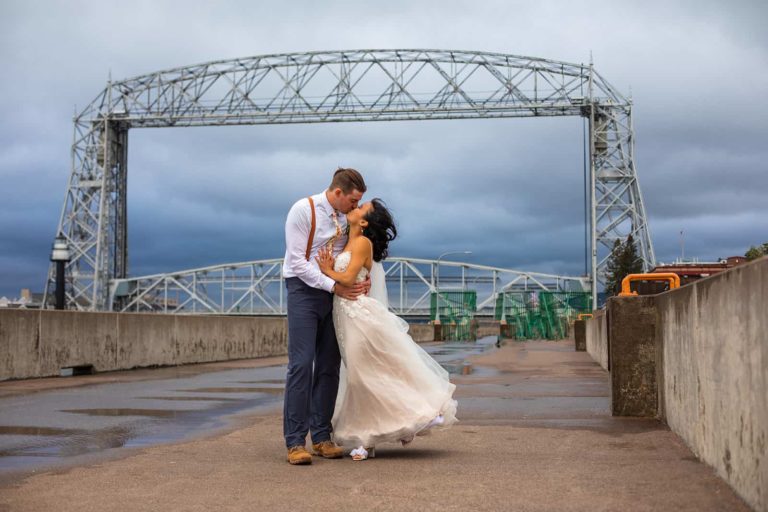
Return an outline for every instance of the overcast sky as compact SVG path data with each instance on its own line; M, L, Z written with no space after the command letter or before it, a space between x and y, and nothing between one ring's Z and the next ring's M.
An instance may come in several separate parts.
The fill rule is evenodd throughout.
M371 48L433 48L500 52L581 63L593 58L596 69L623 93L633 97L637 168L658 261L671 261L680 255L680 230L684 230L686 256L707 260L744 253L749 246L768 241L768 43L766 2L492 1L212 1L54 2L0 1L0 294L15 298L23 286L42 291L70 167L73 111L88 104L104 87L110 72L114 80L206 61L274 53ZM129 149L129 269L132 276L215 264L283 256L283 220L293 200L323 190L336 166L353 166L365 174L370 196L384 197L396 215L402 236L391 246L393 255L432 258L447 250L472 250L468 261L504 267L575 275L584 273L582 121L575 118L262 126L131 131Z

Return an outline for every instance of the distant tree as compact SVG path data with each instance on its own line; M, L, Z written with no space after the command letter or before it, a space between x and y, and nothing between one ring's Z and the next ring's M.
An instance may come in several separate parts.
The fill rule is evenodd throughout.
M761 246L756 247L752 245L749 250L745 254L745 256L749 261L768 255L768 242L761 244Z
M607 279L605 292L607 296L612 296L619 292L616 291L618 285L620 290L620 284L623 277L619 278L621 274L620 267L620 263L623 247L621 240L615 239L610 256L606 264Z
M642 272L643 265L632 236L630 235L623 243L617 239L614 243L611 254L607 263L607 274L606 293L609 295L617 295L621 290L621 282L627 275Z

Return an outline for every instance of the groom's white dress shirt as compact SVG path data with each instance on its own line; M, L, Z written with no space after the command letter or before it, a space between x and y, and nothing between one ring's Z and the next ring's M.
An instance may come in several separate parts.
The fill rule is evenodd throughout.
M320 248L325 246L330 239L336 235L337 229L332 216L334 211L324 192L312 196L315 205L316 221L316 228L309 261L306 260L306 250L311 227L311 208L307 198L302 198L293 205L288 214L285 227L286 250L282 272L284 278L298 277L308 286L332 292L335 281L321 272L315 258ZM347 237L344 233L334 243L333 256L338 255L346 245ZM346 233L347 222L344 214L337 212L337 220L342 232Z

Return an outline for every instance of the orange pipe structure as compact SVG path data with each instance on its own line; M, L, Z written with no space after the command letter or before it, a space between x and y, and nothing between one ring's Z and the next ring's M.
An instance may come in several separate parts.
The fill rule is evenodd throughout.
M580 313L577 318L577 320L582 320L586 318L593 318L593 314L581 313Z
M680 288L680 278L678 274L672 273L646 273L644 274L628 274L622 281L622 289L619 296L634 296L638 295L637 292L632 292L630 289L630 283L633 281L668 281L670 289Z

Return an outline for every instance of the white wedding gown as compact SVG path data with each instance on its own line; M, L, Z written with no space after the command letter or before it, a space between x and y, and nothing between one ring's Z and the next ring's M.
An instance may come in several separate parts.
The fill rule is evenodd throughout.
M334 442L344 446L374 446L384 442L395 442L425 433L437 416L442 415L442 424L438 427L446 427L456 422L457 403L452 397L455 387L449 380L448 372L414 342L407 332L408 324L387 309L383 269L380 263L374 263L371 296L361 296L354 302L334 296L333 320L343 363L338 396L332 422ZM337 272L343 272L349 264L352 252L345 251L336 258L334 267ZM358 282L364 280L369 271L363 267L357 277Z

